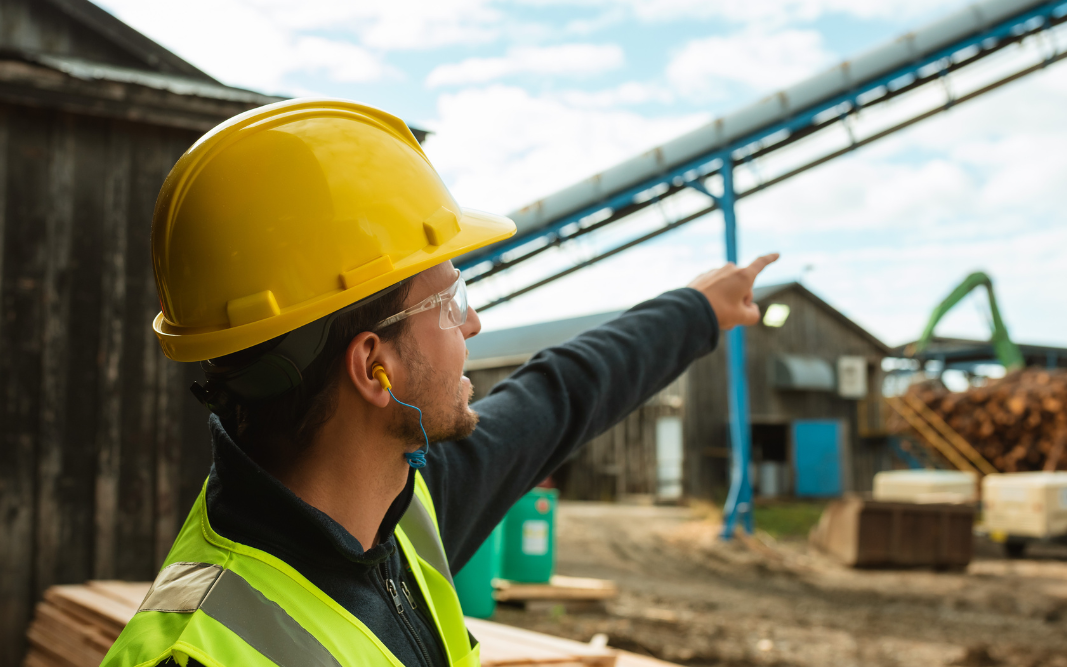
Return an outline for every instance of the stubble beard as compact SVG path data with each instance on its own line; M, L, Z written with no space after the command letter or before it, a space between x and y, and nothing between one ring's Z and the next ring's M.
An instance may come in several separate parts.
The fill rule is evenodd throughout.
M422 410L422 424L426 432L426 439L431 443L466 439L473 433L478 423L478 414L468 407L473 394L473 387L467 387L462 383L457 383L451 393L446 386L447 381L439 370L434 368L413 347L409 346L403 353L409 376L413 381L409 392L411 397L397 397L401 400ZM419 423L419 412L405 406L395 405L394 419L390 431L394 437L417 447L426 444Z

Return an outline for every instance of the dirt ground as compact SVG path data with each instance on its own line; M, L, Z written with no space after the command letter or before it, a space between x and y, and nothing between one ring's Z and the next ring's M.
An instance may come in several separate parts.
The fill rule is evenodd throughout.
M728 542L715 539L719 528L715 519L703 519L687 508L562 502L558 517L557 573L566 575L615 579L620 589L619 597L601 608L580 608L546 604L526 610L500 606L493 620L583 641L606 633L609 645L687 665L856 666L1067 667L1067 550L1035 550L1025 560L1005 560L994 544L978 544L978 555L965 572L936 572L928 570L855 570L838 565L797 538L774 540L766 535Z

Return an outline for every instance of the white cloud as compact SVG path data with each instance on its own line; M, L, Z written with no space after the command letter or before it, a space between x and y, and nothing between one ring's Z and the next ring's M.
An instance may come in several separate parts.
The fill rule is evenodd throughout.
M729 84L740 84L746 88L758 91L777 89L801 80L834 62L836 58L824 47L822 35L818 31L789 29L769 33L758 30L747 30L726 36L715 36L691 41L674 55L667 67L666 74L669 81L679 92L692 98L713 98L727 96Z
M376 56L352 43L325 39L320 37L300 37L293 40L292 46L293 64L294 70L309 73L323 72L329 79L339 82L368 82L380 80L388 75L400 77L400 72L388 67Z
M743 23L756 22L770 22L781 24L788 22L811 21L829 14L843 14L865 19L883 18L904 19L927 15L933 12L943 12L948 8L964 4L965 0L723 0L717 2L703 2L699 0L631 0L632 7L638 16L647 20L660 20L691 16L720 17Z
M463 205L498 212L510 211L695 127L708 119L707 114L692 114L650 119L628 111L576 108L552 97L535 97L522 88L497 84L483 89L471 89L438 97L438 118L424 122L435 134L428 139L426 148L434 164L448 182L453 193Z
M286 0L246 0L268 10L279 22L305 30L329 29L346 31L357 37L365 47L383 51L406 50L426 50L448 45L485 43L497 39L507 14L493 6L492 0L391 0L387 2L353 2L349 0L306 0L296 3Z
M975 233L962 224L953 226L957 237L930 242L919 239L894 248L862 247L849 252L808 253L807 259L818 267L808 280L810 288L829 297L837 306L892 345L916 339L933 309L970 271L983 270L993 277L999 305L1014 339L1023 342L1065 341L1063 329L1067 324L1066 302L1057 286L1067 282L1067 263L1063 262L1063 248L1067 246L1067 228L1042 229L1026 228ZM971 303L959 305L938 329L938 334L977 338L989 338L989 325Z
M625 60L623 50L616 44L563 44L543 47L521 47L510 49L504 57L470 58L460 62L440 65L430 72L425 83L431 87L451 85L479 84L518 74L561 75L585 75L601 73L621 67Z
M612 88L594 91L578 90L566 90L556 94L561 101L569 106L589 108L609 108L653 102L664 104L668 104L674 101L675 96L667 87L653 83L634 81L629 81Z
M661 22L683 20L723 19L739 24L757 23L764 26L780 26L792 23L813 21L827 15L846 15L861 19L887 19L909 21L923 20L940 15L967 4L969 0L718 0L712 3L705 0L625 0L621 3L617 0L524 0L524 5L547 6L561 4L605 8L605 18L585 20L580 27L608 25L618 14L621 4L634 16L643 22Z
M120 18L205 71L226 83L269 92L280 92L295 87L290 77L299 74L324 74L332 80L340 82L367 82L398 75L397 71L387 67L380 56L350 41L302 34L273 13L270 3L243 2L239 0L186 0L177 11L174 4L160 0L108 0L102 4Z

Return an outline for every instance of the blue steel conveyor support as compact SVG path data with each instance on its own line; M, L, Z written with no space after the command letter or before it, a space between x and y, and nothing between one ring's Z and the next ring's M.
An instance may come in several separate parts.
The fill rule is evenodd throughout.
M722 538L729 539L733 536L739 517L746 532L751 534L754 527L750 465L751 457L751 434L746 365L745 328L736 326L727 333L728 397L731 452L731 485L724 512ZM734 167L731 159L725 157L719 172L722 179L723 193L719 197L710 192L701 180L686 182L687 186L706 195L723 214L725 235L726 261L737 265L739 261L735 211L736 193L734 182Z
M728 390L731 450L731 481L730 490L724 510L722 538L729 539L733 536L738 518L742 520L745 531L751 535L753 531L752 487L750 476L751 446L751 435L746 365L745 328L741 326L736 326L727 333ZM725 232L727 261L738 265L738 247L736 230L734 178L732 161L726 160L722 166L723 193L718 203L723 212Z

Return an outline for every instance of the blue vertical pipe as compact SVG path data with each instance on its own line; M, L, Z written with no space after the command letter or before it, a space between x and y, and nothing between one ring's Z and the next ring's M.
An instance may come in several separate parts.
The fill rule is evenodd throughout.
M753 533L752 488L750 476L751 436L748 395L744 327L736 326L727 333L728 390L731 446L731 486L724 511L723 538L728 539L732 538L739 517L747 533ZM724 218L727 261L737 264L738 260L735 208L735 197L732 156L728 155L723 158L722 176L723 180L723 193L719 202Z

